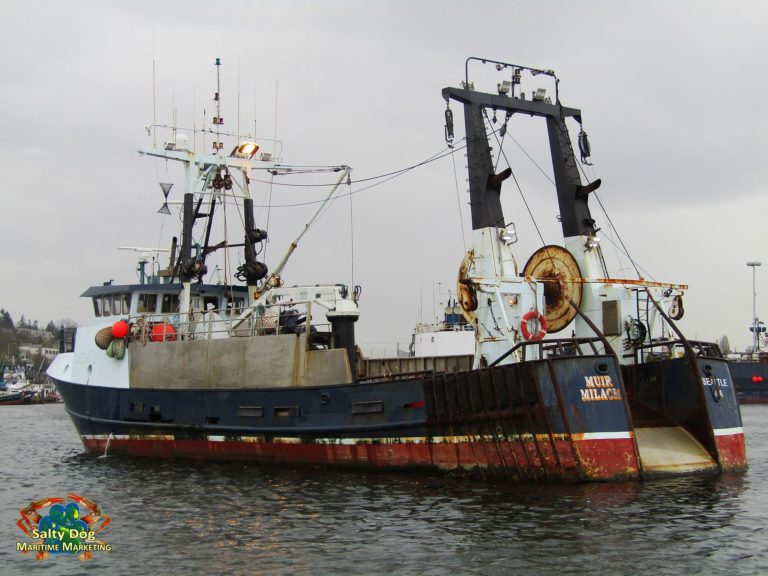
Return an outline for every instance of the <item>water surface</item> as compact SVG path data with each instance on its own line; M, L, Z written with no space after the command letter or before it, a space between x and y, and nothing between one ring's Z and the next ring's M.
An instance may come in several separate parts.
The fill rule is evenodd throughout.
M0 493L0 574L58 573L169 574L624 574L768 574L768 496L768 406L742 406L750 469L746 475L709 478L687 478L641 483L553 486L490 484L424 476L267 468L254 465L135 460L87 457L62 405L0 406L0 455L4 483ZM89 562L57 555L40 562L15 550L17 541L25 539L16 525L21 507L43 496L65 496L71 490L95 500L113 520L101 536L114 547L110 553L96 553Z

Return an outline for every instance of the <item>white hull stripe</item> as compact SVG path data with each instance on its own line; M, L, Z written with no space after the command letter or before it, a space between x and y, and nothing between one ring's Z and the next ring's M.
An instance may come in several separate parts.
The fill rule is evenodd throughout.
M738 435L743 434L743 427L733 427L735 428L717 429L713 430L715 436L723 436Z
M600 432L588 433L574 434L573 437L575 441L586 440L605 440L628 439L633 438L633 432L629 431L621 431L617 432Z
M512 434L508 435L439 436L427 437L373 438L317 438L305 443L331 445L388 444L454 444L484 442L517 441L534 442L546 442L550 441L550 436L545 434L534 435L530 434ZM199 440L211 442L237 442L283 444L299 444L306 442L300 437L274 437L269 439L261 435L245 435L234 440L230 437L215 435L210 435ZM102 440L119 441L176 441L174 435L111 435L86 435L82 437L84 441ZM633 433L629 431L573 434L573 441L592 440L606 440L629 439L633 437ZM569 437L565 434L553 434L553 440L567 441Z

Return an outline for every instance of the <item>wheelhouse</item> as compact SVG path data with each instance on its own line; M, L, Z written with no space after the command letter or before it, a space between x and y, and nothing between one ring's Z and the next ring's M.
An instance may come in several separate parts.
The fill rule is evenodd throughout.
M94 314L97 318L166 314L178 314L180 309L179 297L182 289L181 284L145 284L119 285L107 284L107 285L91 287L83 293L81 297L88 297L92 299ZM223 311L230 317L239 315L247 304L247 287L243 286L209 285L200 284L192 286L191 309L202 311L212 310Z

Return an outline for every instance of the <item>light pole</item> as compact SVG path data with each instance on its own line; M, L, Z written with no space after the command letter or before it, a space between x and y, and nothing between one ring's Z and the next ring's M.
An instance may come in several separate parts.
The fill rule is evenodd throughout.
M760 348L760 335L766 328L761 328L762 323L759 320L756 313L756 279L755 271L756 267L761 266L761 262L757 261L750 261L745 264L752 268L753 274L753 323L749 330L753 332L753 352L759 352Z

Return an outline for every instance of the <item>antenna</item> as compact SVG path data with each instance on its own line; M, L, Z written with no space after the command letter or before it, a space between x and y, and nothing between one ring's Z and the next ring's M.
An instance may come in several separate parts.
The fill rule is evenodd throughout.
M157 147L156 136L157 132L156 127L157 123L156 118L156 77L155 64L155 60L153 57L152 68L152 75L153 107L153 147L156 148Z
M223 119L221 115L220 80L220 72L221 62L220 58L216 58L215 62L217 79L217 90L214 97L214 100L216 104L216 115L213 120L213 123L216 127L216 140L213 144L213 148L217 153L223 149L223 144L219 139L221 135L219 130L223 123Z
M278 116L278 98L279 76L279 56L278 54L276 66L275 91L275 100L274 123L274 136L275 142L273 146L273 157L277 158L277 149L276 151L278 136L277 130Z
M238 59L238 72L237 95L237 129L236 131L237 135L237 139L238 145L240 142L240 125L241 127L240 120L240 59Z

